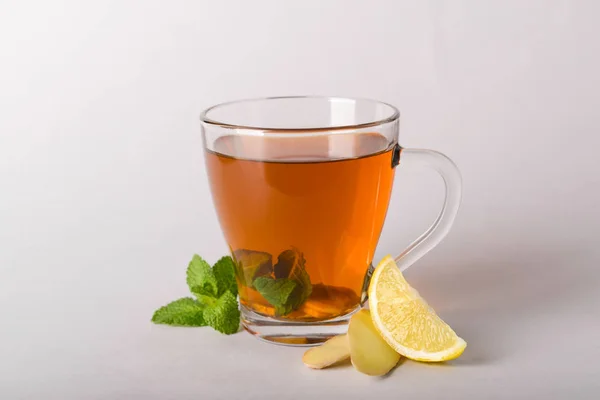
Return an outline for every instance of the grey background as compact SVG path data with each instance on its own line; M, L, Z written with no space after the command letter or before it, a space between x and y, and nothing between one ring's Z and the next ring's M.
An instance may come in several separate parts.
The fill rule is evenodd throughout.
M198 1L0 2L0 397L4 399L243 399L354 398L466 399L599 398L599 284L600 170L599 158L600 48L598 25L600 3L590 0L464 1ZM371 379L347 367L318 372L306 369L300 362L302 350L266 345L243 333L226 338L209 329L179 329L150 325L152 310L186 293L184 270L194 251L213 261L227 251L213 210L204 171L198 116L201 109L218 102L247 97L290 94L323 94L370 97L396 104L402 111L400 142L403 146L434 148L452 156L464 175L464 203L454 228L446 240L406 273L409 280L470 345L464 355L450 366L405 363L385 379ZM433 172L401 169L377 257L398 252L429 225L441 204L442 186Z

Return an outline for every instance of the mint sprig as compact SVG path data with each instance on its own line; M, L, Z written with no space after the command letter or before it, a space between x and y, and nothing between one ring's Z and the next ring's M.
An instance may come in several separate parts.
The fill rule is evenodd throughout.
M225 334L233 334L239 330L240 316L237 299L238 288L235 278L235 266L233 260L228 256L222 258L211 268L209 264L198 255L194 255L188 266L186 274L188 287L196 299L186 297L172 302L158 309L151 318L153 323L176 326L209 326L218 331Z

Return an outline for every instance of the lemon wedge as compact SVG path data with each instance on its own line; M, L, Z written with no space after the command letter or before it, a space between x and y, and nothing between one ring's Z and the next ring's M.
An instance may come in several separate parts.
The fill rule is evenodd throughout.
M460 356L466 347L466 342L457 335L435 312L419 294L416 290L407 283L395 262L390 256L386 256L377 266L372 276L368 292L369 298L369 305L374 325L387 343L400 354L412 360L431 362L438 362L451 360Z

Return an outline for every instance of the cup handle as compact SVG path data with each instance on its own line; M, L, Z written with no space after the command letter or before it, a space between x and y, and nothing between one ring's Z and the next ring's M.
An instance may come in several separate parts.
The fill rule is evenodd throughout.
M424 149L406 149L397 145L393 159L393 166L402 165L426 166L435 169L443 179L445 186L445 199L441 211L431 226L399 255L395 259L396 263L401 271L405 270L440 243L450 230L453 224L461 202L462 190L462 180L460 172L452 160L440 152Z

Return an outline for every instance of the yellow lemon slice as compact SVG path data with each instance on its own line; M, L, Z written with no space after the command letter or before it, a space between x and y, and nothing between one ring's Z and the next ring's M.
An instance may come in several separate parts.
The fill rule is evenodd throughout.
M435 312L418 293L415 289L408 284L394 261L390 256L386 256L377 266L373 274L368 291L370 310L374 325L386 342L400 354L410 359L429 362L436 362L452 360L460 356L466 347L466 342L457 335Z

